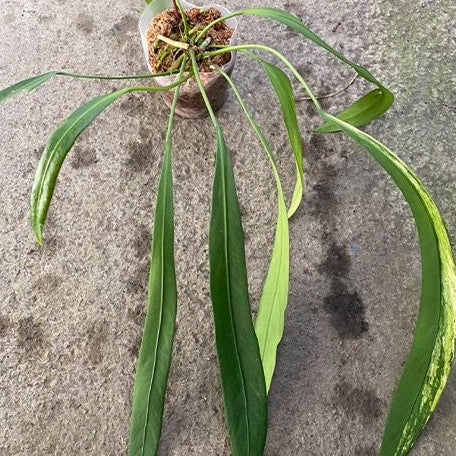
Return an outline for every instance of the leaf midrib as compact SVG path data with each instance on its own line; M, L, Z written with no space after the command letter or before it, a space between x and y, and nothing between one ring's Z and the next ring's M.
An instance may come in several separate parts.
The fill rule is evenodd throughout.
M275 281L275 284L273 298L273 304L270 308L270 311L268 317L268 321L266 329L265 337L262 351L261 352L261 358L263 359L267 344L270 327L274 306L276 302L276 298L278 291L279 285L279 281ZM280 252L281 252L278 266L281 271L283 260L283 230L281 226L280 237ZM287 217L286 210L285 211L285 217ZM282 191L281 193L282 197L283 198ZM281 205L283 205L283 200ZM281 220L281 225L283 223Z
M245 390L245 381L243 372L241 365L237 340L233 314L231 305L232 301L231 296L231 277L228 259L228 225L227 221L228 217L227 212L226 187L225 164L225 153L221 152L222 162L222 176L223 212L224 234L225 232L224 241L225 265L227 280L227 290L229 305L229 310L231 327L234 335L234 341L236 358L238 363L240 375L241 375L242 388L245 410L245 416L247 435L247 455L250 455L250 426L248 414L248 402Z
M144 426L143 439L141 454L144 455L145 441L146 443L147 425L149 420L150 410L150 399L152 391L152 387L154 382L157 363L157 356L160 337L162 331L163 313L164 289L164 235L162 235L161 238L160 248L161 258L161 264L160 273L161 277L160 286L161 284L160 293L160 303L159 324L159 328L156 340L154 356L154 363L147 399L147 403L146 418ZM168 196L167 186L165 184L165 191L162 199L164 210L161 222L162 233L165 233L166 207Z

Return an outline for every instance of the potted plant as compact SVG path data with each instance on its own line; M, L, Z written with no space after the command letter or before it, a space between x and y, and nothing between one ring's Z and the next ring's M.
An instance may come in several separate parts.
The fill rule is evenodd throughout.
M194 118L207 112L213 125L216 139L216 157L209 241L210 281L217 349L227 426L233 455L256 456L263 454L267 429L267 396L274 372L277 347L282 337L288 293L289 261L289 243L288 220L301 204L303 186L302 143L295 106L295 97L289 77L280 67L265 58L264 54L275 58L303 88L323 122L316 133L342 132L364 148L386 171L402 192L412 211L418 231L423 268L422 295L414 342L391 404L380 451L381 456L404 455L409 452L436 406L449 374L454 353L456 310L455 266L446 228L440 212L422 183L406 164L384 145L358 128L384 114L393 102L393 94L365 68L351 61L312 32L295 15L274 8L252 7L230 13L217 7L198 8L179 0L156 0L146 7L140 22L142 42L150 74L130 76L93 76L54 71L30 78L0 91L0 102L23 90L33 90L54 76L108 79L152 79L153 85L130 86L90 100L71 114L50 137L36 171L31 200L31 222L37 241L41 245L44 225L61 166L79 135L107 107L125 94L136 92L162 92L170 108L155 214L148 293L148 309L137 367L133 400L129 450L131 456L154 455L158 449L177 308L177 292L173 250L174 242L172 158L172 130L175 113ZM275 182L278 204L274 246L255 322L252 318L248 292L242 222L228 147L215 111L225 100L224 89L231 88L268 157ZM358 75L376 87L336 116L326 112L300 73L286 57L274 49L260 44L235 44L236 16L257 15L282 23L315 43L354 69ZM296 168L296 182L291 202L286 203L272 149L231 78L236 52L243 52L254 60L265 73L277 97L294 156Z

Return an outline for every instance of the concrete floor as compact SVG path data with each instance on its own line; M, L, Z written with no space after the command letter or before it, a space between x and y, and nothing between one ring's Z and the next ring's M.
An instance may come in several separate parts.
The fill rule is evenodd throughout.
M167 110L156 95L128 95L107 110L80 138L64 164L45 232L44 248L36 247L29 225L28 204L34 169L47 138L60 121L85 100L125 84L70 80L55 79L33 93L21 95L0 106L0 265L0 455L5 456L59 455L110 456L126 454L132 384L145 307L150 223L155 199ZM409 210L388 178L366 154L340 135L311 137L310 129L319 122L306 102L298 104L305 145L306 199L291 223L292 255L290 298L284 336L270 398L270 424L266 456L371 456L377 453L389 401L411 341L420 292L420 267L416 237ZM454 26L456 10L453 0L266 1L260 3L285 8L301 16L310 27L339 49L366 66L397 95L396 105L386 116L367 128L411 165L431 191L445 216L453 242L456 234L454 145L456 141L456 60ZM177 120L175 132L176 254L179 283L178 323L160 455L228 455L216 361L208 286L207 233L214 146L209 120ZM136 24L141 1L0 0L0 82L1 86L54 68L94 73L132 73L145 71ZM274 186L266 159L231 95L219 114L232 152L244 218L252 303L256 307L271 248L275 213ZM242 42L262 41L286 52L319 94L344 86L352 72L285 28L262 20L242 18L240 28ZM234 77L277 153L286 193L291 193L295 171L278 110L266 83L254 64L240 57ZM454 374L430 423L412 453L416 456L452 456L456 443L456 378ZM343 94L323 104L334 111L368 89L360 80ZM250 4L239 0L218 0L232 10Z

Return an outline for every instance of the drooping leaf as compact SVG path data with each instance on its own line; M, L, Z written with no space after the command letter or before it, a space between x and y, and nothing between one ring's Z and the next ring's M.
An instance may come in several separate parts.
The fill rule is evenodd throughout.
M289 268L289 235L286 205L282 191L278 185L278 212L273 250L266 278L264 282L255 323L255 329L259 343L266 384L266 391L269 391L276 363L277 348L282 338L285 324L285 312L288 300ZM274 168L274 174L277 180L277 170Z
M386 88L373 76L371 72L364 67L352 61L346 57L327 43L303 24L299 18L288 12L277 8L261 7L255 7L253 8L247 8L240 10L233 14L243 14L256 15L275 20L293 29L297 32L303 35L354 69L360 77L378 86L378 91L382 92L382 96L378 98L378 105L374 104L375 98L370 96L370 107L357 115L357 126L365 124L379 117L388 110L394 100L393 94ZM337 116L342 115L345 111L358 109L355 105L361 100L357 100L348 108Z
M49 72L40 75L23 80L0 91L0 102L1 102L14 95L21 91L31 91L38 87L57 74L57 72Z
M61 166L68 152L71 148L78 137L104 109L124 94L128 92L128 89L123 89L116 92L106 95L97 96L72 113L56 130L50 138L41 157L36 171L34 183L32 188L31 203L31 215L32 227L35 233L37 241L40 245L42 240L42 231L47 215L48 210Z
M91 75L71 73L62 71L53 71L23 80L0 91L0 103L10 97L11 97L24 90L31 91L40 86L54 76L59 76L70 77L80 79L113 80L121 80L138 79L153 78L171 74L173 73L171 72L151 74L152 73L143 74L119 76Z
M438 209L426 189L413 172L396 155L375 139L354 127L328 114L322 113L328 124L334 124L368 151L387 172L398 186L411 208L418 231L422 265L422 290L420 307L413 342L400 380L391 403L379 456L402 456L407 455L436 407L449 375L454 355L456 332L456 270L450 243L444 222Z
M291 217L296 211L301 203L303 191L303 161L302 142L296 112L294 95L291 83L287 75L279 67L259 58L259 60L264 68L269 80L277 95L281 108L285 125L287 130L291 146L295 157L296 175L296 180L293 194L288 213L288 217Z
M267 400L264 377L258 345L252 321L248 291L243 232L240 212L229 154L220 127L216 125L217 146L209 243L210 271L210 285L214 316L216 341L227 425L230 437L233 456L259 456L263 455L267 430Z
M137 364L133 398L130 433L129 456L155 456L158 450L166 392L166 388L171 359L177 307L177 291L174 258L173 184L171 150L171 134L178 93L176 88L167 131L161 176L158 189L154 223L153 240L148 289L148 306L142 341Z
M284 319L288 296L289 272L289 239L288 218L285 200L273 152L264 134L250 113L233 81L225 72L219 70L229 83L247 118L258 137L269 159L276 185L278 202L278 210L274 244L271 259L260 300L255 326L255 330L258 340L265 378L267 393L269 390L276 363L276 351L284 332Z
M365 95L354 103L348 108L337 115L338 118L354 126L362 126L379 117L389 108L393 102L394 98L390 91L379 89L374 89L374 90ZM315 130L317 133L326 133L339 131L339 127L329 122L326 122Z
M95 97L76 110L57 128L48 141L37 168L31 196L31 222L38 243L41 244L42 238L42 232L60 169L67 154L78 137L102 111L124 94L143 91L150 92L165 91L177 86L189 78L187 77L167 86L157 87L128 87L109 94Z

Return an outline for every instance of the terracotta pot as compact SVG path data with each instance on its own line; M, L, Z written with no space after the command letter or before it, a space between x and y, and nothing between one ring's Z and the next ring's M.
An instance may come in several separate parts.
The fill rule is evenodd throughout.
M207 110L202 97L197 86L196 81L192 78L181 86L176 111L180 116L190 118L199 118L207 115ZM148 53L147 32L151 20L162 11L172 9L172 0L154 0L145 7L139 21L139 26L145 59L149 69L153 74L154 72L149 62ZM225 79L216 72L200 72L200 76L203 82L206 91L214 110L220 109L227 97L227 83ZM175 79L175 75L153 78L153 84L160 86L170 85ZM233 34L230 40L230 45L236 44L236 39L238 22L235 18L231 18L226 21L228 26L234 30ZM231 59L227 64L223 66L223 70L230 75L234 68L236 57L236 52L231 52ZM171 106L173 96L173 92L160 92L167 106ZM231 13L225 7L218 5L205 6L214 8L220 11L223 17ZM181 0L182 7L186 10L198 7L183 0Z

